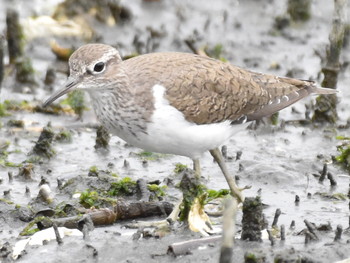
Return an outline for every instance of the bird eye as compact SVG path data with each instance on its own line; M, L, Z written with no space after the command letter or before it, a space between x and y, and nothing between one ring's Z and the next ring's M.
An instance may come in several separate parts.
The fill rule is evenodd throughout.
M105 63L103 62L99 62L95 64L94 69L95 72L102 72L105 66Z

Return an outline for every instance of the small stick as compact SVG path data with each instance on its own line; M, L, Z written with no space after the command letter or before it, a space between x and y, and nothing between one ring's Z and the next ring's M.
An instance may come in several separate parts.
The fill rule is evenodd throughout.
M203 56L208 57L208 56L204 50L202 49L197 49L195 45L195 42L196 40L192 38L190 38L185 40L185 44L191 49L193 53L199 55Z
M331 186L336 186L337 184L337 182L336 182L332 173L328 172L327 175L328 179L330 180Z
M278 222L278 219L281 214L281 210L279 208L277 209L276 210L274 218L272 225L272 227L276 227Z
M93 257L97 257L98 255L98 250L90 244L86 244L86 247L90 249L92 249L92 255Z
M12 182L13 180L13 172L9 171L8 174L9 182Z
M62 189L64 181L60 178L57 178L57 187L58 189Z
M319 239L318 235L316 234L316 230L313 224L312 224L307 220L305 218L304 222L307 227L307 228L310 233L312 239L317 240Z
M225 208L223 216L223 231L220 258L219 262L222 263L227 263L232 262L232 258L233 250L232 250L234 242L235 226L235 217L237 210L237 200L231 196L228 196L225 200L224 206Z
M85 241L89 241L90 239L89 232L89 228L87 224L84 224L83 227L82 231L83 233L83 238Z
M56 73L54 68L49 67L46 72L45 79L44 78L44 83L47 87L48 86L52 85L55 81L56 77Z
M241 159L241 157L243 153L242 151L237 151L236 156L236 161Z
M319 181L321 183L323 182L327 174L328 168L327 169L327 164L326 162L323 166L323 169L320 176Z
M334 240L334 241L338 241L340 240L342 235L343 229L341 225L337 225L337 227L335 233L336 234Z
M21 26L19 20L19 16L18 12L12 9L8 9L6 13L6 14L7 36L9 60L10 64L15 64L15 63L19 58L23 56L23 38Z
M63 243L62 237L60 236L57 225L56 223L52 223L54 224L52 225L55 233L57 243L60 245Z
M295 227L295 220L292 220L290 225L290 229L294 229Z
M25 192L26 196L30 196L30 188L27 186L26 185Z
M223 145L221 149L221 152L224 159L226 160L228 156L227 155L227 146L225 145Z
M305 231L305 241L304 242L306 246L313 238L310 232L309 231Z
M139 195L139 200L144 201L146 202L150 200L151 193L148 189L146 181L144 179L140 178L141 179L138 179L136 183L137 183L137 187Z
M273 236L271 232L271 230L267 230L269 239L271 243L271 246L274 246L275 242Z
M87 213L89 214L84 214L77 223L77 227L81 232L82 230L84 239L87 238L89 239L90 238L86 235L90 234L87 232L90 231L94 230L95 224L93 220L94 220L91 215L91 213ZM84 233L84 227L86 232Z
M148 161L147 160L143 160L142 162L142 166L145 168L149 167L148 166Z
M130 168L130 164L129 161L128 161L125 159L123 164L123 168L127 169Z
M168 254L171 254L175 256L184 255L191 251L192 249L196 249L200 246L205 245L212 243L217 242L223 238L220 236L211 236L213 237L209 237L197 239L181 242L171 244L168 248Z
M282 241L285 241L285 226L283 223L280 228L281 238Z

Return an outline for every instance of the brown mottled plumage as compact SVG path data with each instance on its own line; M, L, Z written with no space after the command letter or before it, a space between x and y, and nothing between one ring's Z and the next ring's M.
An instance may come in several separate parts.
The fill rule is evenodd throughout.
M131 86L137 88L139 92L152 87L157 83L167 87L166 97L172 105L185 115L186 120L199 124L217 123L227 120L233 121L245 114L249 120L255 120L272 114L288 106L314 92L322 94L325 90L316 87L314 82L288 78L284 78L253 72L210 58L187 53L166 52L162 53L153 53L135 57L122 63L128 76L139 76L135 78L130 78ZM151 94L148 101L152 101Z
M220 167L230 187L232 194L242 202L243 198L233 179L229 174L218 147L237 132L236 128L238 124L268 116L290 105L312 93L321 94L333 94L334 90L319 88L312 82L288 78L284 78L252 72L211 58L185 53L156 53L139 56L122 62L117 50L107 45L99 44L91 44L80 47L69 59L70 75L66 87L51 96L43 105L48 105L59 97L74 89L86 89L90 94L97 117L110 131L135 146L151 151L175 154L187 156L193 159L196 172L200 175L199 158L206 151L210 151Z

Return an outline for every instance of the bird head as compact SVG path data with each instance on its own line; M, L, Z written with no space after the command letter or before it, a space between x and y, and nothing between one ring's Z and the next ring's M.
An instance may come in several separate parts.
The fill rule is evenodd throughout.
M113 82L113 79L118 76L116 69L118 68L118 64L122 61L118 51L111 46L103 44L87 44L76 50L71 56L69 60L70 75L64 87L56 92L47 99L43 105L45 107L47 106L60 97L76 89L97 89L107 87L110 82Z

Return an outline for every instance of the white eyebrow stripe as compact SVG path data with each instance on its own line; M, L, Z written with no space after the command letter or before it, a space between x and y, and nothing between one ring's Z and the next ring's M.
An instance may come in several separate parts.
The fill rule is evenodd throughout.
M98 59L94 61L93 62L92 64L94 65L99 62L105 62L105 63L112 58L116 56L119 56L119 52L115 49L111 49L107 51L108 52L103 53L103 55Z
M91 64L87 66L87 69L92 72L94 72L94 67L97 63L101 62L105 63L105 67L104 68L102 72L98 72L98 73L102 73L104 70L105 72L106 65L108 61L114 57L118 57L119 56L119 52L115 49L111 49L104 53L103 54L101 57L91 62Z

